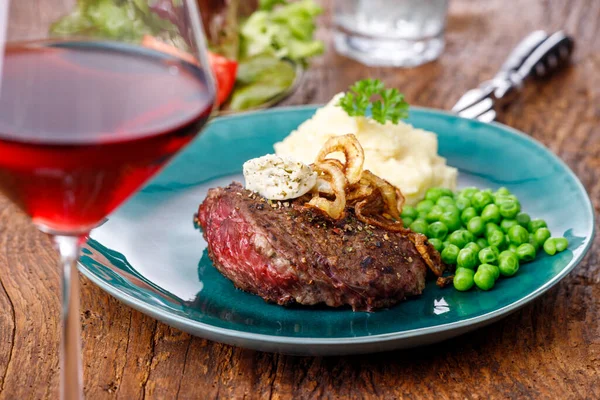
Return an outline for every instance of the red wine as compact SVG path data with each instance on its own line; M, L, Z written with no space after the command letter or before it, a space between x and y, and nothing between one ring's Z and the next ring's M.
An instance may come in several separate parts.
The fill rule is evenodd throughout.
M0 189L29 215L38 226L48 231L62 233L85 232L97 224L136 190L197 134L210 115L214 101L214 92L202 69L172 56L132 45L83 41L79 42L44 42L6 47L0 83Z

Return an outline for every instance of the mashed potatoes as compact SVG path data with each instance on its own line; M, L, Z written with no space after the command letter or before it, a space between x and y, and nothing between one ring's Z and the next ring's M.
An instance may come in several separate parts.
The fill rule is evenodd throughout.
M437 154L438 146L437 137L434 133L414 128L410 125L402 122L396 125L389 122L385 125L364 117L350 117L337 105L342 94L338 94L324 107L318 110L312 118L306 121L281 142L275 144L276 155L289 157L308 164L313 162L324 142L332 136L347 134L355 134L364 149L365 155L364 168L385 179L402 190L408 204L414 204L424 196L427 189L438 186L455 190L457 178L457 169L447 166L446 160Z

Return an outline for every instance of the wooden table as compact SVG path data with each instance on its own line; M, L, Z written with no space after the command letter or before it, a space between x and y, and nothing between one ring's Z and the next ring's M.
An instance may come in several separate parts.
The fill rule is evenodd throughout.
M600 398L600 240L598 236L588 256L566 279L541 298L500 322L450 341L425 348L364 356L319 358L276 355L256 352L199 339L167 326L123 305L81 276L85 393L89 399L258 398L515 398ZM556 77L551 84L531 86L500 120L541 140L567 162L583 182L600 212L600 0L452 0L445 53L439 61L411 70L376 68L370 69L335 54L331 48L330 24L331 6L326 0L320 35L329 45L328 53L314 63L301 90L288 100L287 104L322 103L357 79L375 76L403 91L411 104L448 109L462 92L493 74L513 45L532 29L565 29L578 39L574 65ZM0 206L0 399L55 398L58 382L59 277L54 252L47 237L36 231L22 214L2 198ZM12 1L15 8L29 2L31 12L38 12L35 0Z

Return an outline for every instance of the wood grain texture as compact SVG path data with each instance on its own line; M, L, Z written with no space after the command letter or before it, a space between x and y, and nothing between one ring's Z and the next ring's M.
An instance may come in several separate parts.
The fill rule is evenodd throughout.
M203 399L224 398L293 399L428 398L451 399L503 398L600 399L600 240L598 236L588 256L565 280L541 298L498 323L441 344L418 349L365 356L320 358L274 355L236 348L192 337L125 307L82 277L82 308L85 393L89 399ZM498 119L533 136L554 150L578 174L600 213L600 0L452 0L445 52L439 61L414 69L367 68L333 53L330 32L331 1L322 0L327 12L322 18L319 36L328 43L329 51L314 62L301 89L286 104L323 103L357 79L375 76L402 90L411 104L448 109L466 89L491 76L515 43L532 29L565 29L578 39L574 65L554 78L551 84L534 84ZM55 398L58 383L57 364L59 299L56 256L47 238L33 229L25 217L5 200L0 199L0 399ZM25 0L11 3L22 14L36 9L37 1Z

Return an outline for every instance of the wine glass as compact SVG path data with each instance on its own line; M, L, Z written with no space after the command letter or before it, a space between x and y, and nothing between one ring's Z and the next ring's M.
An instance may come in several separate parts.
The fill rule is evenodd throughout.
M62 284L61 399L77 399L82 397L79 296L76 266L80 248L89 232L151 177L183 147L195 137L209 118L215 102L215 88L208 61L200 16L196 0L0 0L0 190L32 218L33 223L41 230L51 235L60 255Z

